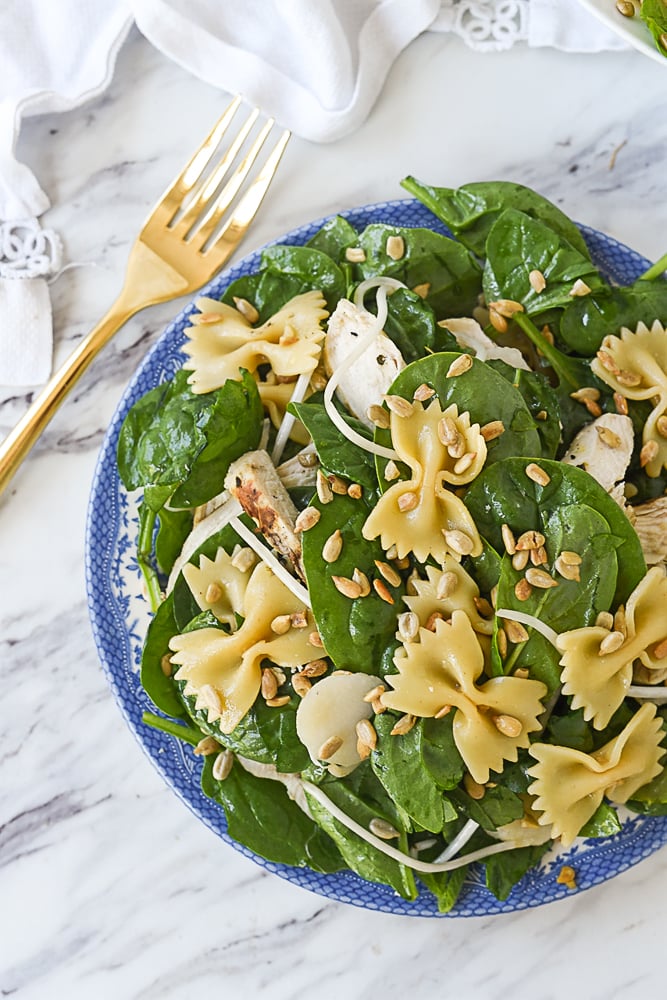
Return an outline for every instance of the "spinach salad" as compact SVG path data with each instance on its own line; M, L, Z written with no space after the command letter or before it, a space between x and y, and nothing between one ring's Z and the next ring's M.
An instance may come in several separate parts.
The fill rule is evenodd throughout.
M140 681L156 708L143 721L189 743L203 760L202 789L224 809L230 837L270 861L328 872L348 869L411 900L425 884L444 913L454 906L470 864L483 865L488 889L502 900L548 850L581 837L607 837L620 831L625 810L661 816L667 812L667 776L663 765L667 685L667 289L663 259L629 287L612 287L595 267L579 228L554 205L529 188L505 182L474 183L458 189L430 187L409 176L402 183L452 234L373 223L359 232L343 217L333 217L305 246L270 246L257 273L234 281L219 299L199 298L183 349L183 369L134 403L119 433L118 468L127 491L142 490L137 554L153 613L143 649Z

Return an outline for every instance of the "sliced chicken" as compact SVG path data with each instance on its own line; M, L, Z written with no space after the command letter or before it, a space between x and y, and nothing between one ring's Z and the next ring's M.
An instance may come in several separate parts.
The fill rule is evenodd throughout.
M405 365L401 352L386 334L381 332L356 362L342 374L336 391L340 399L350 412L372 430L373 425L367 415L369 406L381 403L382 398ZM323 354L326 371L329 376L337 370L358 344L358 338L370 333L375 321L374 316L348 300L342 298L329 319Z
M614 413L604 413L582 429L574 438L562 461L585 470L609 492L618 483L623 479L631 459L634 442L634 436L632 422L628 416Z

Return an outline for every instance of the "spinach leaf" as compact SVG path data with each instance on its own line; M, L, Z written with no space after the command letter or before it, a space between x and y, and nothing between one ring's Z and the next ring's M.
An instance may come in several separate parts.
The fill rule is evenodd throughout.
M535 426L540 438L542 456L549 458L555 457L561 438L559 396L550 385L545 376L537 372L514 368L500 360L491 360L486 363L501 375L520 392L535 422Z
M468 871L468 866L463 866L448 872L430 873L419 873L419 879L435 896L440 914L450 912L458 899Z
M156 561L161 571L167 575L181 551L184 542L191 530L193 518L191 510L173 509L164 506L158 513L158 529L155 540L155 555Z
M273 764L283 773L298 772L308 766L310 759L306 749L297 736L296 727L296 711L299 700L294 695L286 705L276 708L269 707L259 696L250 710L237 725L232 733L226 734L221 731L217 721L209 722L207 709L196 709L194 697L182 695L184 703L191 718L200 729L234 752L260 763Z
M371 756L371 764L373 771L397 806L405 812L419 827L434 833L442 832L444 822L443 805L443 793L425 766L423 755L423 727L417 723L407 734L392 737L391 730L396 720L394 716L388 713L376 717L375 726L378 736L378 743Z
M358 237L356 229L345 219L341 216L334 216L326 222L318 232L305 245L311 249L317 250L327 255L335 262L341 261L347 248L355 245Z
M331 420L323 404L311 401L303 403L289 403L288 410L300 419L311 436L321 463L326 471L343 477L372 490L377 489L377 480L374 461L372 455L351 442L345 437ZM364 437L370 437L366 426L347 413L344 418L351 428Z
M204 394L194 394L187 382L188 373L181 369L171 381L151 390L130 409L121 429L118 446L118 467L121 478L128 491L143 487L160 487L162 504L171 492L174 507L197 506L219 493L229 464L245 452L257 446L261 432L263 410L255 380L246 372L240 381L228 380L220 389Z
M326 252L310 247L277 245L269 247L262 252L262 269L269 269L283 276L291 276L301 280L304 291L308 289L320 289L329 307L332 311L340 298L344 296L346 289L346 282L342 271Z
M483 279L484 294L487 302L508 299L522 303L528 315L544 313L548 309L570 305L572 286L577 279L583 279L592 290L604 284L590 258L543 223L515 209L506 209L495 221L489 232L486 244L486 260ZM541 271L546 280L546 287L540 294L533 289L528 275L535 269Z
M609 803L603 801L592 816L579 832L580 836L588 838L600 838L612 836L618 833L622 830L622 825L619 819L616 809Z
M664 56L667 55L667 46L665 43L665 36L667 33L667 3L663 0L643 0L639 10L640 17L647 25L655 41L657 50Z
M407 366L395 379L389 391L411 400L417 387L424 383L435 389L443 410L455 402L460 413L468 410L471 422L482 425L493 420L502 420L505 430L501 435L488 443L486 467L510 455L539 455L541 448L537 427L520 391L484 362L473 359L472 367L462 375L448 378L447 373L450 366L461 354L447 352L428 356ZM383 444L390 444L389 431L377 430L375 439ZM384 477L380 476L380 483L386 487Z
M142 653L140 677L142 686L157 708L169 716L183 717L186 713L177 688L171 675L166 675L162 668L163 656L170 654L169 639L179 631L174 617L173 604L173 595L170 594L158 607L148 627Z
M536 192L522 185L504 181L476 182L455 189L425 185L412 176L408 176L401 182L403 187L423 203L456 235L460 242L479 257L484 257L487 237L492 225L504 210L510 208L517 209L533 218L540 220L558 235L562 236L584 256L589 254L586 244L577 226L554 204Z
M440 318L469 315L476 304L481 288L481 272L478 264L464 247L452 240L429 229L417 228L411 229L372 223L360 235L359 244L366 254L366 260L357 266L364 278L382 275L397 278L411 289L429 286L425 299ZM401 236L405 244L405 252L399 260L395 260L386 253L387 238L395 235Z
M379 597L373 588L373 579L382 579L374 560L385 560L385 554L379 542L363 539L361 532L371 508L364 498L353 500L347 496L335 495L333 501L323 506L316 497L311 503L320 511L320 520L302 535L303 560L314 616L327 653L338 668L380 675L393 668L392 658L397 645L395 637L397 616L403 609L401 598L405 592L404 584L389 589L395 603L391 604ZM333 575L351 578L355 568L366 574L371 584L371 591L367 596L351 599L339 592L331 579ZM335 562L328 564L322 558L322 546L337 528L341 531L343 544L341 554Z
M605 336L618 333L623 326L634 330L640 321L649 326L656 320L667 324L667 282L663 280L646 281L639 280L630 286L618 288L606 287L595 290L589 295L573 298L562 314L559 333L566 345L577 354L587 356L595 354Z
M408 289L399 288L388 297L387 302L388 313L384 328L385 332L398 347L407 363L416 360L427 354L448 350L459 351L458 345L455 337L447 330L437 324L435 314L429 303L415 293Z
M499 827L521 818L524 814L524 804L520 796L502 784L498 784L493 787L487 787L483 797L477 800L470 797L460 787L449 794L455 804L459 806L462 812L477 823L483 830L494 831Z
M455 713L450 713L442 719L428 718L419 721L414 728L419 727L422 732L420 749L424 767L437 786L442 790L447 791L456 787L462 779L465 771L465 766L453 738L453 721Z
M600 485L587 473L580 469L547 459L540 460L540 466L550 478L549 485L542 487L526 476L526 460L517 457L504 460L484 469L470 487L465 497L465 502L474 518L479 531L497 551L503 551L501 525L506 522L517 535L526 530L545 525L553 512L562 507L578 507L584 504L607 521L609 538L617 548L619 571L614 600L616 604L625 602L632 591L646 573L646 566L637 535L623 512ZM576 551L576 538L569 537L566 547ZM551 559L558 553L549 553ZM588 544L598 544L590 539Z
M290 799L285 788L280 782L257 777L244 770L236 761L225 781L216 780L212 774L214 755L205 757L201 781L204 794L221 804L226 814L228 833L234 840L270 861L298 867L309 867L320 872L333 872L346 866L331 839Z
M518 848L490 856L485 862L485 874L487 888L501 901L507 899L512 889L526 873L537 864L550 847L550 843L545 844Z
M328 810L306 793L309 806L314 819L334 841L349 868L366 880L390 885L405 899L416 899L417 891L412 870L387 856L336 820ZM374 818L380 818L392 824L401 833L398 841L392 841L400 850L407 851L407 838L398 809L375 776L366 760L347 777L324 783L321 787L327 796L348 816L367 829Z

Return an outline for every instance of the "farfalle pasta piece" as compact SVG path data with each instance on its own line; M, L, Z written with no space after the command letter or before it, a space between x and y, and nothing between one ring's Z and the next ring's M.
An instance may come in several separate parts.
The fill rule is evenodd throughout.
M295 296L263 324L255 327L236 309L224 303L209 299L198 300L197 306L204 310L192 317L192 324L186 331L188 339L183 349L188 358L183 367L192 373L187 380L195 393L204 393L220 387L229 379L238 380L240 368L254 373L260 364L267 363L278 377L294 377L314 370L318 363L325 332L320 325L328 315L322 293L316 290Z
M667 330L656 320L650 328L639 322L635 332L623 327L619 337L612 335L605 337L597 354L591 365L593 372L619 394L632 400L651 400L653 409L645 423L642 434L643 439L642 460L647 474L654 478L659 476L663 468L667 468Z
M478 686L476 682L482 673L484 662L479 640L464 611L454 610L450 624L441 619L435 622L433 631L421 628L418 642L410 643L396 654L394 662L399 672L384 677L393 689L381 695L382 704L388 708L420 717L433 717L450 708L457 710L452 723L454 740L470 774L479 784L488 781L490 771L501 771L504 761L516 761L519 749L529 746L529 734L540 729L538 717L544 709L541 700L548 691L541 681L510 676L494 677Z
M572 697L572 709L583 709L584 719L592 722L596 729L603 729L622 702L632 681L633 663L638 659L647 670L659 670L665 667L664 655L656 655L654 651L667 639L667 576L662 566L653 566L628 598L625 610L625 632L612 632L599 625L584 627L560 634L556 640L561 656L561 676L563 693Z
M263 381L259 380L257 386L261 401L268 416L276 430L280 428L287 411L287 406L291 400L294 393L295 386L294 382ZM300 444L307 444L311 439L306 429L300 421L295 420L290 433L290 438Z
M482 551L482 543L474 521L462 501L444 483L457 487L471 482L481 470L486 458L486 445L478 424L471 425L468 412L460 414L455 403L442 411L438 398L434 397L426 408L419 400L412 403L409 415L403 416L391 411L390 427L393 446L400 460L410 466L410 478L396 482L384 493L364 524L362 534L368 540L379 537L385 550L395 545L400 559L412 552L421 563L432 557L442 565L448 554L459 560L464 555L479 555Z
M660 761L664 751L660 745L664 735L661 718L657 716L655 705L646 703L638 710L619 735L592 754L562 746L540 743L531 744L528 752L539 762L527 771L535 779L527 791L536 797L532 807L540 813L540 825L551 825L554 838L560 837L564 846L569 846L600 805L605 795L612 802L623 804L661 771Z
M249 571L241 571L232 564L232 557L222 548L218 548L214 561L201 554L198 567L188 562L183 568L182 573L195 600L202 611L209 610L224 624L233 629L236 624L236 615L243 613L244 597L249 578Z
M280 666L294 668L318 657L322 650L312 646L309 637L314 627L310 614L263 561L253 570L244 593L243 606L244 621L239 629L230 635L216 628L204 628L175 636L169 642L173 651L172 662L179 666L174 678L186 681L184 692L187 696L195 696L196 709L207 709L209 722L218 721L222 733L231 733L253 705L261 686L261 663L265 658ZM303 627L290 627L280 635L272 630L272 623L278 618L285 622L290 615L298 615Z
M493 619L480 616L476 602L481 594L476 583L459 562L447 554L440 569L429 564L425 568L427 579L415 577L411 578L411 585L416 594L403 597L403 601L418 618L421 627L424 627L431 616L439 614L448 619L456 609L465 612L476 634L491 635L493 631Z

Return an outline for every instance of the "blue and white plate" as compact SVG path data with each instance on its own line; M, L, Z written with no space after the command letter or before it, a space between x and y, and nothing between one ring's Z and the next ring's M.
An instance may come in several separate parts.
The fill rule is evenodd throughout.
M416 901L408 902L397 896L391 888L370 883L351 873L320 874L311 870L270 863L228 837L223 809L204 796L199 784L201 759L194 756L191 746L142 724L142 711L156 711L140 685L139 671L142 643L150 616L135 555L138 522L136 496L128 496L119 480L115 459L119 432L127 411L145 392L174 374L183 362L184 331L195 308L191 303L176 317L144 360L122 398L103 443L94 478L89 506L86 538L88 599L92 626L101 662L120 708L131 730L162 776L195 815L226 842L267 870L326 897L369 909L413 916L439 916L434 896L424 887ZM471 871L451 916L474 916L510 912L547 903L573 892L555 881L562 864L571 864L576 870L578 892L618 875L667 843L667 817L630 816L619 834L604 840L579 841L566 852L550 854L521 880L506 901L499 901L485 888L482 871ZM608 279L621 285L634 281L651 263L619 242L589 228L580 227L594 259ZM409 227L423 226L447 232L425 207L410 199L368 205L342 214L358 229L377 222ZM258 270L261 250L251 254L216 278L201 294L220 296L231 281ZM276 243L303 244L319 230L327 219L319 219L282 236Z

